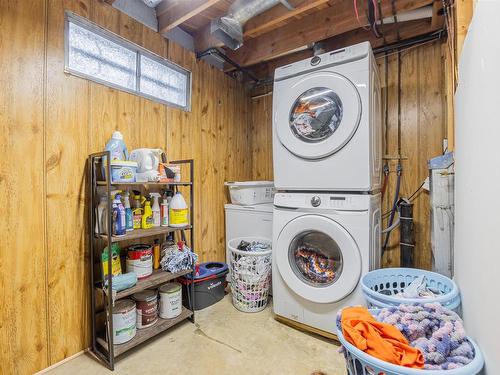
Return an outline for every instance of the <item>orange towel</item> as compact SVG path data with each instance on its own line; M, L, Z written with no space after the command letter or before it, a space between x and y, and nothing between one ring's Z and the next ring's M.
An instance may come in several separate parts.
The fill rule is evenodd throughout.
M366 353L372 356L387 362L405 367L416 368L423 368L424 364L424 358L421 352L416 348L410 346L407 340L397 328L389 324L378 322L365 307L350 307L342 310L341 324L342 326L342 332L347 341Z

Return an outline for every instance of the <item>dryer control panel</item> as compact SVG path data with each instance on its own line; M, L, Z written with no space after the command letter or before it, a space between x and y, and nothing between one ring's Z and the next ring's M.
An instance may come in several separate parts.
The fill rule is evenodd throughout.
M274 206L278 208L297 209L321 209L325 210L332 209L332 210L361 211L368 210L370 206L370 200L372 196L364 194L352 194L330 193L294 193L280 192L275 194L274 202Z

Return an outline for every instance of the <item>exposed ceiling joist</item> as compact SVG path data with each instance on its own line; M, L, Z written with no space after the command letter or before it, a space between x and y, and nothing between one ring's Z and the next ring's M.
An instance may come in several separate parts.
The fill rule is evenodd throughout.
M369 41L374 49L385 45L395 43L399 40L411 39L443 29L443 23L432 24L431 19L420 19L406 22L379 25L379 30L383 33L384 38L376 38L371 31L367 31L360 28L350 32L324 40L325 48L329 51L338 49L364 41ZM263 79L273 76L274 70L278 67L287 65L313 56L313 51L310 49L309 49L283 56L257 65L253 68L249 68L258 78Z
M331 7L321 10L307 16L307 21L301 20L292 21L270 32L252 39L246 40L244 46L237 50L227 52L229 57L242 66L247 66L255 64L296 48L321 40L355 30L359 25L354 14L353 2L344 0L336 0ZM394 2L395 12L413 10L431 4L433 0L399 0ZM382 17L392 16L393 11L393 2L388 0L381 3ZM360 5L359 9L360 23L367 24L366 5Z
M190 1L182 0L164 0L157 8L158 24L160 33L164 33L178 26L222 0L188 0Z
M281 4L277 5L266 12L251 19L245 24L244 31L244 37L255 37L263 33L271 30L281 22L285 21L293 17L295 17L307 11L315 8L321 5L328 3L329 0L287 0L294 8L293 10L289 10Z

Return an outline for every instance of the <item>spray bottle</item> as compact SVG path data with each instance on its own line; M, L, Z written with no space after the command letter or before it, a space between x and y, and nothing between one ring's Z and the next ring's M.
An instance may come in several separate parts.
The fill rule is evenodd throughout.
M161 214L161 226L168 226L168 202L166 192L164 194L160 208Z
M140 192L138 192L134 191L133 201L132 202L133 224L133 229L140 229L142 224L142 216L143 212L141 198ZM142 196L143 200L145 199Z
M113 201L113 210L112 214L113 220L113 234L117 236L125 235L126 230L125 209L121 201L121 195L117 193Z
M130 195L128 191L127 190L124 194L124 205L125 213L126 231L131 231L134 229L133 220L133 215L130 203L129 197Z
M150 229L153 225L153 214L151 206L151 202L147 199L144 204L144 212L142 216L142 218L141 225L142 229Z
M155 227L159 227L161 224L161 215L160 211L159 198L162 196L158 193L154 192L149 194L152 198L153 202L152 209L153 218L153 222L152 226Z

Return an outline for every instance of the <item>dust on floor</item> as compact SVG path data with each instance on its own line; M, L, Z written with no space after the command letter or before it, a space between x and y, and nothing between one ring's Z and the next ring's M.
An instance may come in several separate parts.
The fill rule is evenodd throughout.
M329 375L346 375L343 356L337 352L338 348L335 344L328 340L304 333L275 321L270 306L260 313L249 314L240 312L232 306L230 295L226 295L223 301L196 313L196 324L187 321L153 339L116 361L114 374L162 374L244 375L248 374L257 375L309 375L314 373ZM88 375L111 374L111 372L87 353L63 364L47 373L51 375Z

